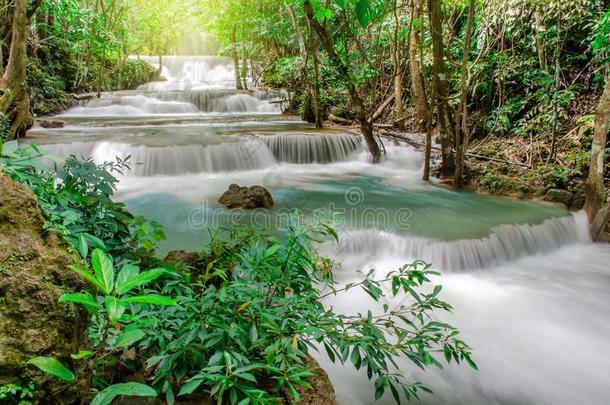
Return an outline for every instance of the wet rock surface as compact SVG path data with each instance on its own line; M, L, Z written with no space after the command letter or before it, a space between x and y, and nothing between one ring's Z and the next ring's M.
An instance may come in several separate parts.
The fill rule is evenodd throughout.
M43 220L35 196L26 188L11 181L0 174L0 385L31 377L32 367L25 367L25 362L35 356L55 356L70 364L70 353L76 353L84 339L87 315L73 304L58 303L58 299L65 292L77 291L85 287L84 282L68 267L74 261L57 236L43 231ZM54 379L34 371L33 375L38 387L44 388L61 383Z
M545 199L549 201L563 204L567 206L571 206L570 205L574 196L574 195L571 191L559 189L549 189L545 195Z
M236 184L231 184L226 192L219 198L219 203L230 209L240 208L243 209L269 208L273 206L274 202L270 193L266 188L257 185L249 187L242 187Z

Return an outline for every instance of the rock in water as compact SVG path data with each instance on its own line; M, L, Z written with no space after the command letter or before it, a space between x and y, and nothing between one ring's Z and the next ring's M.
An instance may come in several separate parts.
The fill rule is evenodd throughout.
M64 127L64 123L63 121L55 120L40 120L39 122L41 127L46 129L53 128L62 128Z
M219 203L231 209L238 208L246 209L269 208L274 204L273 199L269 191L265 188L261 186L242 187L236 184L231 184L226 192L219 198Z
M43 230L43 219L35 197L30 190L12 181L0 174L0 385L19 381L35 369L25 366L25 362L36 356L55 356L70 365L70 353L76 353L84 339L87 316L77 305L58 302L59 297L66 292L79 291L85 287L84 281L68 267L73 261L65 246L56 235ZM51 390L62 383L57 379L36 372L35 379L38 387ZM45 403L57 403L48 396Z
M560 203L564 204L565 206L569 206L573 198L573 193L567 190L557 189L549 189L545 195L545 199L549 201Z

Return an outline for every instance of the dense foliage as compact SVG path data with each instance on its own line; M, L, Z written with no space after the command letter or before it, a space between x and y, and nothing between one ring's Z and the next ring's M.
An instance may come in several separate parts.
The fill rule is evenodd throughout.
M591 120L604 80L608 58L608 2L577 0L443 1L369 0L311 1L316 18L331 35L333 48L348 68L348 81L338 75L339 67L329 60L327 50L304 14L303 1L237 1L205 1L202 23L218 37L227 50L237 47L251 60L257 61L252 68L254 79L260 73L265 84L287 88L294 92L292 110L311 120L312 80L319 84L321 113L355 120L357 114L347 95L348 82L354 84L366 108L368 119L392 124L398 129L425 130L427 109L432 109L431 126L439 125L440 134L447 132L453 155L460 156L462 145L476 154L494 160L469 161L462 175L475 180L484 188L488 183L482 178L492 176L498 179L496 191L543 193L549 188L575 189L587 174L592 130ZM439 54L447 102L445 108L451 115L443 118L435 111L433 30L441 30L443 48ZM430 5L439 4L440 27L432 29ZM318 80L314 76L313 61L317 54L320 62ZM424 94L417 93L420 74L423 81ZM297 26L291 23L291 10L295 11ZM304 38L304 50L298 40L300 33ZM471 28L468 23L471 9L473 13ZM556 183L556 174L565 179Z

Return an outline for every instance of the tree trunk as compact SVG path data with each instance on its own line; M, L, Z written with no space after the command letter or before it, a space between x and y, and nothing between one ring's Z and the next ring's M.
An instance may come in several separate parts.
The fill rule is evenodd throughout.
M539 9L540 5L536 5L534 13L535 23L535 38L536 48L538 56L540 68L545 70L547 67L547 59L544 44L544 40L542 34L545 29L543 20Z
M455 161L452 147L453 133L453 129L450 107L448 103L448 95L446 83L447 79L447 75L444 62L444 55L443 34L442 29L440 0L428 0L430 26L433 48L433 80L434 96L436 100L436 107L438 120L440 127L441 153L442 157L441 176L446 177L451 177L454 173Z
M243 83L243 86L247 91L248 87L247 82L248 76L247 55L246 48L242 43L242 58L241 75Z
M104 77L105 66L106 62L106 48L104 47L100 64L98 77L97 86L97 98L101 97L102 86Z
M367 116L363 100L358 93L356 88L350 75L348 67L336 52L334 48L333 40L327 31L314 17L314 11L310 0L304 0L304 5L305 13L310 23L320 40L330 59L335 66L339 75L347 88L351 103L356 111L357 118L360 123L360 129L372 156L372 162L377 163L380 161L381 151L373 133L373 127Z
M395 26L394 31L392 48L394 67L394 81L395 119L398 120L404 116L404 112L402 94L402 76L401 59L399 35L398 0L394 0L393 5L393 13ZM404 130L404 121L399 122L399 129Z
M607 135L610 125L610 78L607 79L604 91L598 106L594 126L594 132L592 142L590 167L587 179L585 183L585 192L586 198L584 208L591 222L593 220L602 206L606 202L605 195L604 179L605 157L605 149L607 141Z
M476 4L476 0L470 0L466 30L464 38L463 50L461 68L460 89L461 91L459 105L456 114L456 126L455 130L456 140L456 161L454 175L454 186L460 189L463 185L463 176L465 156L467 140L469 131L467 125L467 99L469 91L468 79L469 71L468 66L474 16Z
M309 40L308 38L310 52L312 56L314 68L313 87L313 96L315 116L315 123L317 129L321 129L323 125L322 120L322 116L323 114L321 104L320 90L319 79L319 63L317 50L315 46L314 40L314 36L310 28L308 34Z
M163 55L159 54L158 57L159 68L158 71L158 76L160 77L162 76L163 64Z
M411 85L411 90L415 101L416 117L418 126L421 130L425 126L428 118L428 107L426 97L426 92L423 80L423 75L422 62L419 54L421 47L421 28L422 4L423 0L414 0L412 18L418 24L412 24L410 35L409 57L410 61Z
M27 62L27 44L29 20L27 14L27 0L15 0L13 11L11 42L8 61L3 75L0 81L0 113L4 114L11 123L9 130L9 139L14 139L23 134L32 121L29 111L30 104L28 96L24 86L25 85Z
M231 39L232 57L234 66L236 89L241 91L243 88L241 81L239 65L239 58L237 50L236 30L236 26L234 23L231 35Z

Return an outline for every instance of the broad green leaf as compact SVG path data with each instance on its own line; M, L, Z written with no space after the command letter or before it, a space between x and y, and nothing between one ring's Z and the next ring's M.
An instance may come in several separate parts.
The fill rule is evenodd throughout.
M122 295L130 291L134 288L147 284L155 280L166 272L166 270L161 268L155 269L143 272L133 277L120 286L116 291L118 294Z
M103 250L107 250L104 242L100 239L95 236L88 233L83 233L82 235L88 243L90 245L96 248L99 248Z
M127 264L123 266L118 274L115 287L118 292L121 288L121 286L125 285L128 281L134 277L139 273L139 267L133 264Z
M370 9L370 5L369 0L358 0L356 4L356 14L359 22L363 28L366 28L369 24L371 20Z
M75 379L75 375L60 362L60 361L53 357L35 357L27 362L27 364L31 364L37 367L44 372L59 378L65 381L72 381Z
M78 251L83 259L86 259L88 255L88 244L83 234L81 234L76 242L76 247Z
M96 287L99 291L104 292L105 287L93 274L88 271L87 270L75 265L73 265L69 267L74 271L80 275Z
M70 355L72 359L79 360L81 359L90 357L94 355L94 352L90 350L81 350L79 353L73 354Z
M109 318L112 323L115 323L119 321L123 315L127 307L126 303L120 300L113 296L105 296L105 303Z
M59 302L71 302L83 305L88 310L94 313L98 313L99 309L99 305L97 300L91 294L87 293L73 293L69 294L64 294L59 298Z
M97 394L91 403L91 405L109 405L116 397L121 396L157 397L157 393L154 389L144 384L133 382L115 384L110 386Z
M181 387L181 388L178 394L179 396L183 395L187 395L193 393L202 383L204 379L201 377L195 377L190 379Z
M170 298L161 295L155 294L148 294L150 295L136 296L129 297L122 299L122 302L129 303L135 303L157 305L164 305L171 306L176 305L176 302Z
M118 348L127 348L129 347L146 336L146 335L143 331L139 329L134 330L126 331L121 334L116 340L115 345Z
M103 251L99 249L95 249L92 254L92 265L97 279L103 284L104 288L103 292L106 294L111 294L114 284L114 269L112 263L110 259Z

